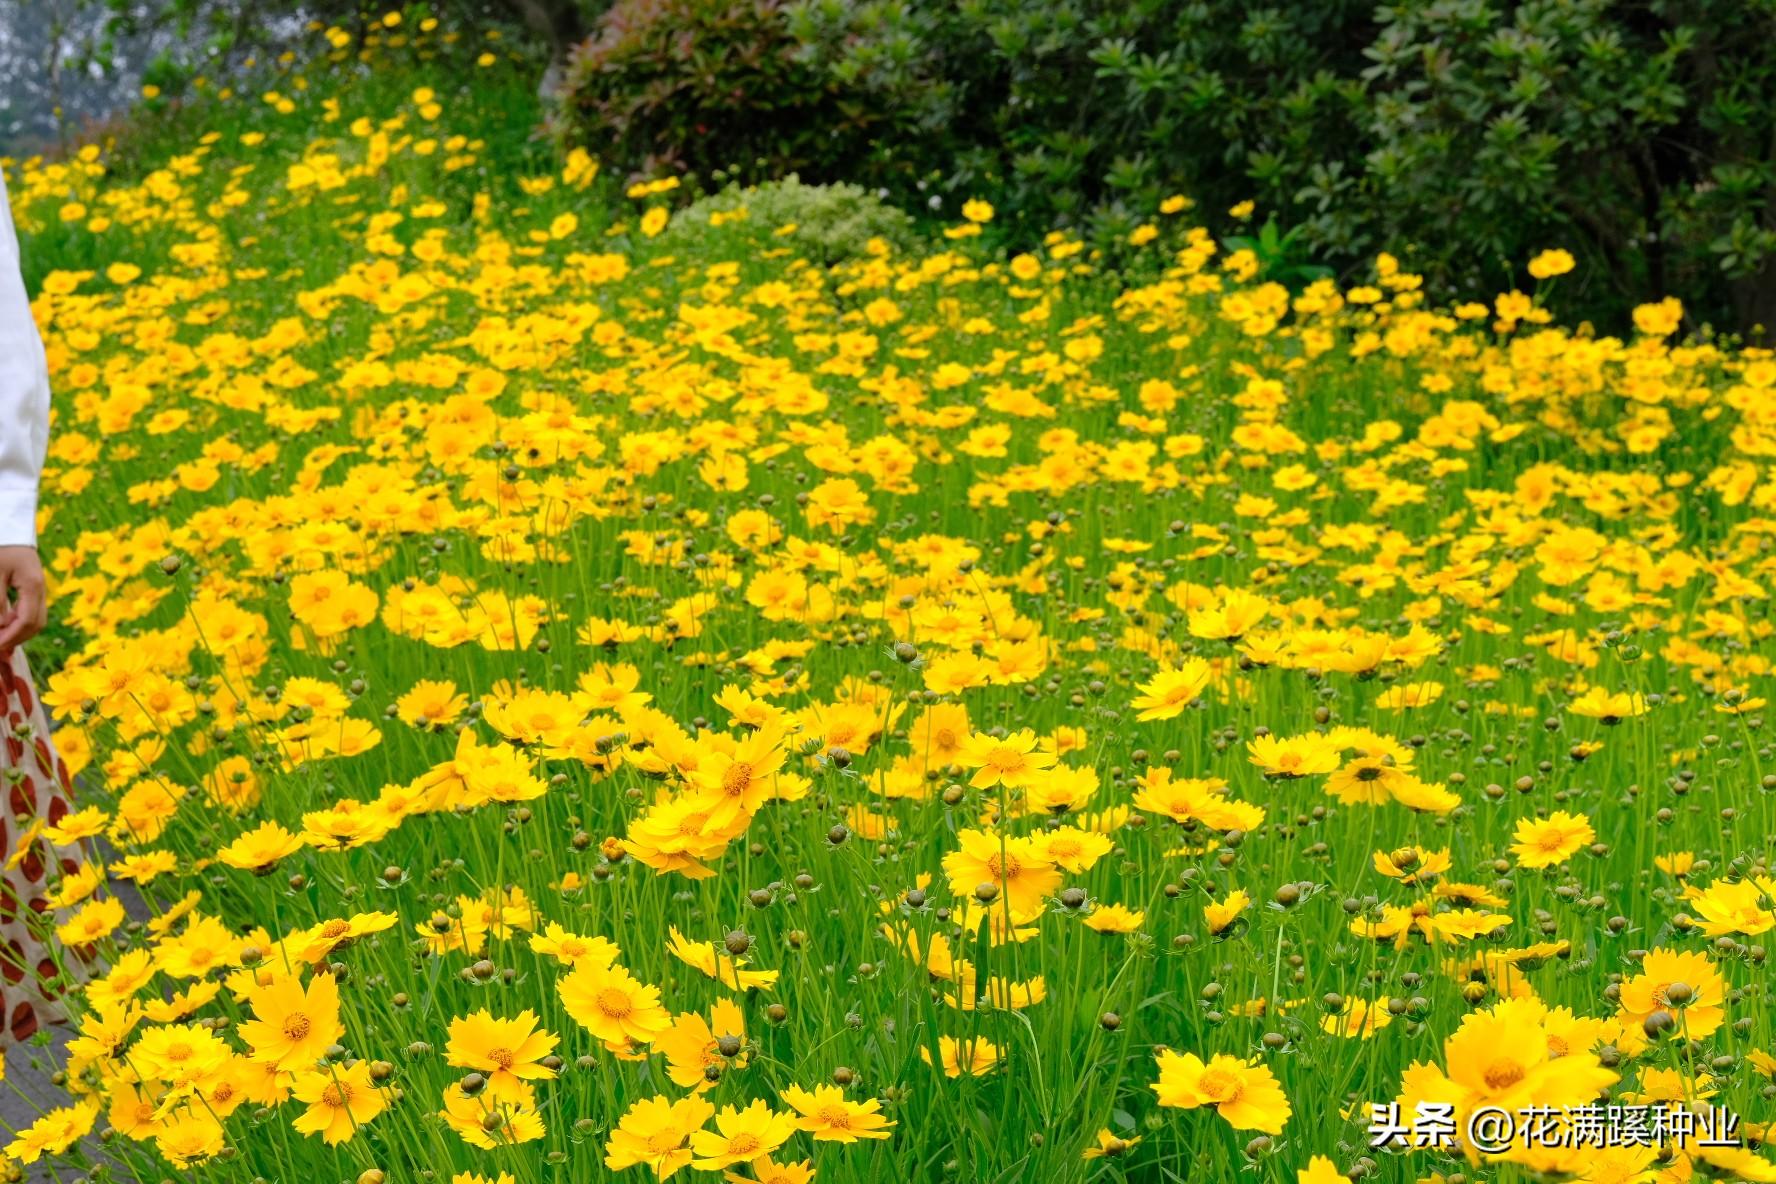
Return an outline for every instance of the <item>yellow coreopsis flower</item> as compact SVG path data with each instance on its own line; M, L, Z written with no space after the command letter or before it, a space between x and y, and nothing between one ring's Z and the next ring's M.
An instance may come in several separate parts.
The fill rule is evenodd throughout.
M296 1100L307 1104L307 1110L293 1121L294 1128L305 1134L318 1134L329 1146L349 1141L358 1131L387 1108L387 1101L372 1079L369 1062L360 1060L344 1067L332 1066L299 1074L291 1089Z
M614 1172L642 1164L650 1166L659 1180L666 1180L691 1163L694 1154L689 1140L715 1113L715 1107L695 1093L675 1102L661 1095L634 1103L622 1117L606 1143L605 1166Z
M458 1067L480 1071L486 1078L486 1089L496 1096L514 1095L521 1080L553 1079L556 1071L541 1063L553 1050L560 1038L538 1027L538 1016L528 1009L509 1019L497 1019L486 1009L450 1021L445 1063Z
M1297 1171L1297 1184L1350 1184L1349 1177L1339 1172L1333 1162L1328 1157L1316 1155L1310 1159L1308 1166Z
M305 988L293 975L252 992L249 999L254 1018L241 1023L237 1031L252 1050L253 1058L284 1071L310 1070L328 1048L344 1035L337 984L331 974L315 974Z
M736 992L755 988L767 989L777 982L780 971L746 969L744 961L737 955L719 949L712 943L693 942L674 927L670 927L668 950L674 957Z
M1042 910L1044 899L1060 887L1062 876L1039 839L1004 835L971 829L958 832L957 839L959 849L944 856L943 867L952 892L963 899L975 896L982 886L990 886L1004 901L1014 915L1027 917Z
M1108 1128L1101 1128L1097 1133L1095 1143L1085 1148L1081 1155L1082 1159L1116 1158L1126 1154L1143 1141L1143 1136L1120 1137Z
M671 1015L661 1006L659 989L641 982L622 967L590 960L577 963L572 971L558 982L557 990L567 1013L597 1038L610 1044L649 1043L670 1025Z
M1237 1130L1258 1130L1272 1135L1280 1133L1292 1112L1289 1100L1269 1068L1254 1060L1246 1061L1218 1053L1205 1062L1195 1055L1165 1050L1158 1055L1159 1080L1151 1086L1162 1106L1189 1108L1211 1106Z
M1528 265L1528 271L1533 278L1546 279L1565 274L1573 270L1575 266L1575 260L1568 251L1561 249L1549 249L1541 252L1531 259Z
M1568 705L1568 710L1573 714L1596 719L1604 725L1616 725L1627 719L1644 714L1649 710L1644 697L1639 692L1607 692L1602 687L1592 686Z
M1706 888L1692 891L1688 901L1703 933L1711 938L1738 933L1751 937L1776 927L1776 880L1760 876L1740 881L1716 881Z
M1161 670L1150 680L1139 687L1140 694L1130 705L1139 709L1138 720L1145 721L1169 719L1178 716L1200 695L1212 679L1213 672L1207 660L1192 657L1187 659L1176 668Z
M792 1085L782 1091L780 1099L800 1113L799 1129L810 1133L814 1141L848 1143L863 1139L887 1139L894 1124L880 1114L881 1102L873 1098L861 1103L849 1101L838 1086L822 1085L811 1091Z
M957 1078L965 1074L972 1076L984 1076L1000 1063L1000 1049L993 1042L979 1037L962 1040L945 1036L938 1041L942 1070L947 1077ZM921 1047L921 1058L928 1064L933 1064L930 1049Z
M716 1131L697 1130L690 1137L694 1168L705 1171L717 1171L773 1153L795 1133L797 1125L794 1115L775 1112L762 1100L755 1100L743 1109L732 1106L723 1107L715 1116Z
M1512 851L1521 867L1542 868L1564 862L1596 837L1594 829L1586 815L1557 811L1545 819L1520 818L1515 829Z
M1230 891L1222 900L1210 902L1203 907L1204 918L1212 933L1220 933L1228 929L1245 911L1251 905L1251 896L1243 890L1237 889Z
M1717 1030L1724 1023L1727 982L1710 959L1700 952L1656 948L1643 958L1640 972L1621 983L1619 1014L1623 1022L1643 1026L1661 1012L1669 1019L1668 1029L1688 1040L1702 1040Z
M521 1080L499 1097L484 1088L471 1096L459 1080L447 1087L443 1099L444 1109L437 1115L468 1144L486 1150L493 1150L543 1139L547 1132L545 1124L537 1110L534 1089Z
M287 830L276 822L267 820L252 830L242 833L217 852L217 858L227 866L263 875L275 870L277 863L307 846L305 838Z
M976 788L985 789L1002 785L1008 788L1019 788L1033 783L1043 771L1058 763L1056 755L1041 748L1033 730L1026 728L1001 738L987 733L974 733L959 744L955 756L956 763L975 770L969 781Z

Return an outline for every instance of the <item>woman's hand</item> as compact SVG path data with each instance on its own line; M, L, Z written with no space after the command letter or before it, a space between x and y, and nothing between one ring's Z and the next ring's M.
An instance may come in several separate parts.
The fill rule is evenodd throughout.
M38 634L47 624L46 582L38 552L34 546L0 546L0 654L6 654Z

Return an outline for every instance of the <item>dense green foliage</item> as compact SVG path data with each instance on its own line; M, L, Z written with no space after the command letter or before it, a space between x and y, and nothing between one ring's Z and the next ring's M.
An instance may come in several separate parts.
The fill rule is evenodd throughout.
M621 0L603 16L597 34L574 54L565 75L560 113L566 133L611 160L646 176L668 170L709 178L728 174L750 180L770 179L801 168L818 170L825 180L843 180L853 173L884 120L841 98L841 88L827 84L822 67L806 61L777 0Z
M577 138L616 162L644 169L663 163L706 176L724 165L752 178L797 169L806 177L886 187L907 203L955 205L969 196L989 196L1012 229L1030 237L1061 221L1114 235L1169 192L1187 192L1214 217L1247 198L1299 230L1299 246L1314 257L1347 268L1384 247L1400 250L1444 290L1479 291L1524 280L1515 270L1540 247L1565 246L1581 259L1566 309L1619 326L1632 303L1678 291L1702 319L1744 331L1776 319L1776 118L1766 97L1776 79L1776 10L1769 1L1608 4L1602 0L1468 1L1376 7L1347 0L1309 0L1247 8L1178 0L798 0L781 8L763 0L632 0L613 9L568 80Z

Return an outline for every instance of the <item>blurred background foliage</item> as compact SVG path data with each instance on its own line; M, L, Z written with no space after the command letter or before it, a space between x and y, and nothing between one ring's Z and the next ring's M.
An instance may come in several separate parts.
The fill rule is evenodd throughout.
M1275 251L1276 278L1360 274L1379 250L1392 251L1442 294L1473 295L1530 284L1523 265L1541 248L1565 247L1580 261L1554 300L1562 313L1619 330L1634 304L1675 292L1699 327L1758 337L1776 314L1776 0L1424 0L1379 6L1347 0L1276 0L1256 5L1169 0L446 0L427 13L469 31L499 25L534 54L548 137L589 150L622 176L678 175L691 195L797 174L804 182L858 184L922 218L954 219L963 199L983 196L999 210L989 231L1020 247L1060 224L1116 243L1173 193L1191 197L1209 224ZM316 21L360 34L379 14L359 11L358 0L163 0L21 0L100 14L80 67L103 75L107 58L155 28L179 31L142 73L169 95L196 75L281 50L292 28ZM1228 212L1255 201L1255 221Z

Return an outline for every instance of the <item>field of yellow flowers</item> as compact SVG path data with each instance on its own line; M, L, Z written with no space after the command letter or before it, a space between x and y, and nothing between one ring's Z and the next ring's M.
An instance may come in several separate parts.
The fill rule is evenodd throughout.
M526 77L504 55L392 21L361 53L342 34L265 95L215 95L163 115L160 138L8 168L57 400L41 523L59 630L35 650L78 808L31 836L84 865L55 884L53 921L76 1031L38 1121L5 1137L11 1164L64 1179L499 1184L662 1178L744 1181L1379 1181L1776 1179L1757 1149L1776 1067L1765 936L1776 924L1776 765L1765 725L1776 536L1776 358L1680 334L1678 301L1641 307L1624 338L1551 324L1533 291L1446 304L1386 255L1366 283L1286 289L1199 229L1173 198L1113 258L1061 232L1023 254L992 249L985 201L924 248L815 264L786 225L672 226L671 183L612 190L593 157L526 141ZM1538 1107L1551 1125L1483 1141L1471 1120ZM1529 270L1553 285L1572 260L1551 248ZM1673 1115L1731 1116L1708 1140Z

